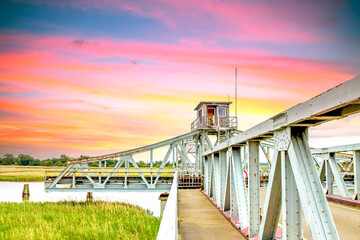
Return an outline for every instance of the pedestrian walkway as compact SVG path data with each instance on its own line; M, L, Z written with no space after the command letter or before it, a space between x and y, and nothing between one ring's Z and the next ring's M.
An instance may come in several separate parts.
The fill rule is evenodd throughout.
M205 239L210 240L214 239L215 240L224 239L228 240L235 239L246 239L219 211L205 196L205 195L198 190L194 189L195 190L178 190L178 200L179 214L178 218L179 228L179 239L184 240Z

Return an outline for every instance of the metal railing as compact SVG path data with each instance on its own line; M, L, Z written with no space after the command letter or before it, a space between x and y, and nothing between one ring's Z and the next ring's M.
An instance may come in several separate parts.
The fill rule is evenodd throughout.
M178 238L178 212L177 205L178 199L177 201L178 195L177 197L178 183L178 172L176 172L174 176L173 182L168 199L166 203L157 237L157 240L177 240Z
M228 128L237 129L237 117L227 116L229 117L215 117L211 118L207 116L201 116L192 122L191 126L191 130L194 131L198 129L207 128L214 128L218 127L223 128Z
M200 170L178 170L178 188L181 189L199 189L202 187L203 177Z
M140 173L133 168L127 170L123 167L118 170L119 171L115 171L114 172L112 168L108 168L107 172L102 169L102 171L99 171L99 168L91 168L83 169L82 171L87 173L90 174L90 177L97 177L99 176L104 177L108 177L110 174L112 178L119 177L124 177L125 175L131 177L140 177ZM144 168L141 168L141 171L145 178L150 178L151 176L155 177L158 172L159 168L153 168L153 170ZM45 180L54 179L61 173L63 169L59 170L46 170L45 173ZM175 173L175 171L171 168L164 168L162 172L161 171L160 176L169 177L173 177ZM80 176L86 176L80 171L76 172L68 172L63 176L64 178L71 177L75 174L75 176L79 177Z
M65 188L69 189L74 188L81 188L84 184L101 185L105 186L110 184L116 183L118 187L124 185L127 187L133 184L142 185L140 184L150 185L154 183L158 177L158 184L166 182L171 184L174 176L175 172L172 168L164 168L160 173L158 168L148 169L144 168L140 169L140 172L133 168L127 169L123 167L116 171L113 170L113 168L108 168L106 172L104 168L85 168L73 171L68 171L63 174L60 181L56 181L56 179L62 172L58 170L45 171L45 187L48 191L51 188ZM53 187L49 187L53 184L54 183Z

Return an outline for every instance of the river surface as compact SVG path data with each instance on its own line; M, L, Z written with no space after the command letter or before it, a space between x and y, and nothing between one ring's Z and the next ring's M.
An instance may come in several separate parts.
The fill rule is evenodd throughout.
M22 193L24 184L29 184L30 194L30 201L37 202L44 202L49 201L53 202L66 200L69 201L85 201L87 192L56 192L46 193L44 187L44 182L0 182L0 202L22 202ZM100 200L116 202L122 202L137 205L152 212L153 212L154 216L159 217L160 213L160 202L158 199L160 192L126 192L120 193L109 192L109 193L93 192L93 200Z

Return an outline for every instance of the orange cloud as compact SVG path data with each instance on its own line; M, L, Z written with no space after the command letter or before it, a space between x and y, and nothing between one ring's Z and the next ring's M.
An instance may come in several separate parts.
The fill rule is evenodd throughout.
M344 69L344 64L328 61L290 58L276 55L260 49L248 50L223 48L215 44L156 44L145 42L118 41L114 39L91 39L80 41L70 36L57 37L26 35L0 35L0 44L10 42L17 46L15 50L4 45L4 51L0 53L0 63L2 67L0 74L0 109L2 116L0 120L0 153L12 152L19 153L25 149L30 152L36 151L30 149L44 149L39 155L43 157L65 152L73 156L98 154L121 150L154 142L189 131L191 121L196 117L193 107L201 100L227 100L227 95L233 93L234 73L234 66L239 66L239 103L240 129L244 130L261 121L289 107L350 78L354 75L351 64ZM305 83L309 89L304 88Z

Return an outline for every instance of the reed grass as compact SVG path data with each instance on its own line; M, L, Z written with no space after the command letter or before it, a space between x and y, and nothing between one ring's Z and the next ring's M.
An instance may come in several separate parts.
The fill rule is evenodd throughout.
M96 239L122 239L126 240L135 239L155 239L160 225L160 219L155 217L149 212L139 207L129 204L98 201L92 202L74 202L46 202L42 203L34 202L14 203L4 202L0 203L0 239L25 239L30 240L34 239L69 240L85 239L89 240Z

